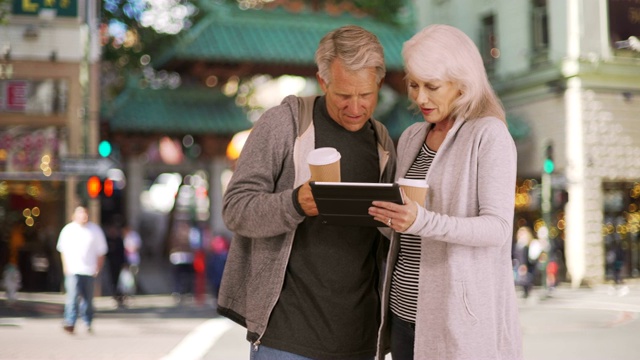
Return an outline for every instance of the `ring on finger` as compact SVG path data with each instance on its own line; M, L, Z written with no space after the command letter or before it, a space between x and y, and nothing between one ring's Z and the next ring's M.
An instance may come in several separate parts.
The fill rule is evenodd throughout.
M388 218L387 225L390 226L392 225L392 219L390 218Z

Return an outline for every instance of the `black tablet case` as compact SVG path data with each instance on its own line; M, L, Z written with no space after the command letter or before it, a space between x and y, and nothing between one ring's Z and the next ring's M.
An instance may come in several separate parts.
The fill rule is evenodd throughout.
M341 183L325 182L310 182L313 195L320 214L321 221L325 224L331 225L352 226L364 226L383 227L387 225L373 219L368 213L368 208L372 206L372 201L377 200L393 202L400 204L403 203L398 184L392 183L353 183L345 182Z

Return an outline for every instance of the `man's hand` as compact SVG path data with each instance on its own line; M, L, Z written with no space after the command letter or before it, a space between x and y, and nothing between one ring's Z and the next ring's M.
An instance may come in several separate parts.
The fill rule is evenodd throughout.
M298 201L302 209L307 216L317 216L319 213L314 199L312 194L311 189L309 182L307 182L301 186L298 192Z

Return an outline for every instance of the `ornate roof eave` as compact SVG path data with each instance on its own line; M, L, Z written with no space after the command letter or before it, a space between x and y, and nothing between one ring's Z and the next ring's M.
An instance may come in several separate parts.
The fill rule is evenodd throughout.
M230 4L218 3L208 6L210 10L194 27L179 37L169 48L154 59L153 66L157 68L172 68L184 63L202 62L222 66L232 67L245 63L259 64L270 69L290 69L295 72L301 69L315 68L314 55L318 43L322 36L333 29L346 24L353 24L361 26L371 31L378 36L384 48L388 72L402 72L401 45L413 34L413 30L407 27L383 23L368 16L358 16L347 13L335 15L307 10L294 13L283 8L256 10L242 10Z

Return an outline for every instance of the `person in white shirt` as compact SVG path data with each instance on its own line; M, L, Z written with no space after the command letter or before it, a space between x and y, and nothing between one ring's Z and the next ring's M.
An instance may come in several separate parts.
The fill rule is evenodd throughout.
M73 334L79 310L90 333L93 317L93 297L95 277L99 274L104 262L105 255L108 249L104 233L98 225L89 221L87 208L79 205L74 211L71 222L64 226L60 234L56 248L60 252L65 278L66 299L65 303L63 328L67 333Z

